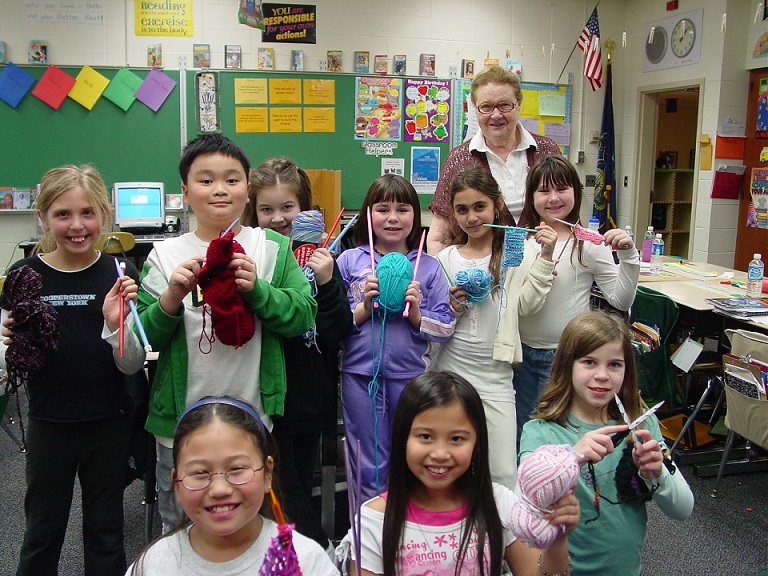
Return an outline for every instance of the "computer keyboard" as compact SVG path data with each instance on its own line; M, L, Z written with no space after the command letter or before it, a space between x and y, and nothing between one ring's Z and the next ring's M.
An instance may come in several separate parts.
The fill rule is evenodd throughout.
M168 238L176 236L175 234L139 234L134 236L135 240L140 242L157 241L162 241Z

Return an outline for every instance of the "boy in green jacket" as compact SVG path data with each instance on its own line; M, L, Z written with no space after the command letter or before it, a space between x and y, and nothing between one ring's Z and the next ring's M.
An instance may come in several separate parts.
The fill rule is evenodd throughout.
M235 283L238 292L255 316L255 334L239 347L225 345L212 334L211 316L198 285L198 276L205 259L209 243L239 217L248 202L250 163L242 149L224 136L206 135L189 142L183 151L179 167L185 202L191 206L197 221L197 230L155 244L142 270L138 309L152 350L160 352L156 375L152 383L147 430L155 435L157 442L158 505L165 532L173 528L182 517L174 499L171 480L173 435L176 422L186 408L204 396L232 396L244 399L255 406L267 426L271 429L271 417L282 415L286 386L285 366L281 337L293 337L304 333L311 327L316 313L316 301L311 297L310 287L291 252L289 239L271 230L235 225L232 232L245 253L234 253L228 267L235 270Z

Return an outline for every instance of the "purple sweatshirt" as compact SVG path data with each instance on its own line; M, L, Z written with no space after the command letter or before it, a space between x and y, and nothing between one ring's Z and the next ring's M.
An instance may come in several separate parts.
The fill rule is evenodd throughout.
M393 378L412 378L426 371L431 366L430 342L444 342L454 333L455 319L449 304L449 286L445 275L436 259L423 252L416 280L420 282L422 297L420 308L422 315L420 330L414 329L409 320L400 316L386 319L382 361L380 371L383 376ZM341 371L361 375L372 376L373 345L378 359L382 346L379 337L382 320L375 312L361 327L353 327L352 333L342 343ZM344 252L338 258L338 266L347 289L347 295L352 309L363 300L363 289L366 277L371 274L369 246L361 246ZM414 266L418 251L412 249L406 256ZM375 263L382 257L375 253Z

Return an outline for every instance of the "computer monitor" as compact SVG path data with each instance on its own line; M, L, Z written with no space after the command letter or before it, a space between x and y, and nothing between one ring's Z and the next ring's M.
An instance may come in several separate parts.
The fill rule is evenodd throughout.
M113 191L114 221L120 230L132 232L137 234L159 232L165 226L164 191L164 184L160 182L121 182L113 184Z

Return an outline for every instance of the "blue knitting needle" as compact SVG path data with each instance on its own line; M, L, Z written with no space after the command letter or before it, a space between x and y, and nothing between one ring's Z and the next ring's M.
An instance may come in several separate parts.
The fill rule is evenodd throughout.
M487 224L483 224L484 226L493 228L508 229L523 230L527 232L535 233L539 231L538 230L513 226L500 225L485 223Z
M356 213L351 219L336 238L331 244L329 248L328 247L329 252L333 253L341 240L348 231L354 224L359 217L359 213Z
M138 313L134 300L129 300L128 303L133 314L140 338L144 346L145 352L151 352L152 348L149 343ZM115 259L115 263L118 275L118 277L124 276L123 271L117 259Z
M220 236L222 237L229 233L233 228L239 221L239 217L232 221L232 222L229 226Z

